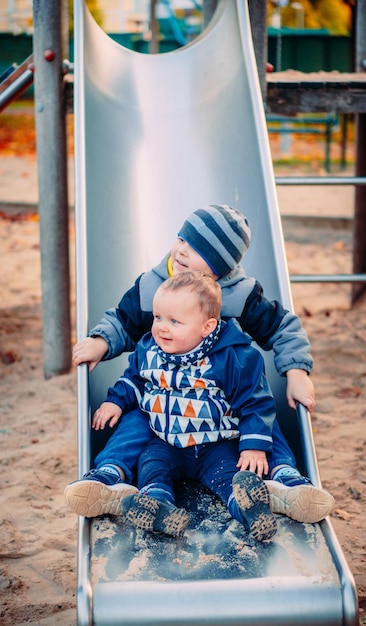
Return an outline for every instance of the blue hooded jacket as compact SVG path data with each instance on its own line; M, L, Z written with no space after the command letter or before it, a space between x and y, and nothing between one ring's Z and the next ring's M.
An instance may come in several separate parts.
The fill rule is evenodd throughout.
M222 324L213 340L211 335L191 353L179 356L167 354L158 347L150 333L146 334L137 345L135 351L129 358L129 366L114 386L108 390L107 401L118 404L123 414L138 406L150 415L150 425L155 434L172 445L180 448L208 443L214 443L223 439L239 438L239 450L252 449L272 452L272 428L275 417L275 404L265 376L262 356L251 344L250 338L238 329L235 320Z

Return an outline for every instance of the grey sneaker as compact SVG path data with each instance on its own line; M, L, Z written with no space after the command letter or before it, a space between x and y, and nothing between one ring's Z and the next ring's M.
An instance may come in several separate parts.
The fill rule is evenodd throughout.
M126 496L138 493L137 488L132 485L124 483L121 479L108 472L101 470L91 470L84 475L82 479L73 482L66 486L64 493L67 506L73 511L79 515L90 518L100 516L105 514L116 515L121 515L121 502Z
M301 477L303 480L287 484L278 480L271 480L265 481L270 495L270 507L273 513L277 513L285 515L290 518L303 523L316 523L320 521L330 514L335 505L335 501L333 497L330 493L323 489L316 487L310 483L309 478Z

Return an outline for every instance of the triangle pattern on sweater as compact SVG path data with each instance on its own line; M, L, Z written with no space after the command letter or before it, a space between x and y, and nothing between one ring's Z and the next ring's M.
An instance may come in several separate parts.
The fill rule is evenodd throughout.
M194 406L191 400L189 400L187 404L183 413L183 416L187 418L194 418L196 417L196 413L194 407Z
M151 406L151 411L155 413L160 414L162 413L162 409L159 396L156 396L152 408Z
M164 389L166 389L170 387L171 386L167 383L166 374L163 369L160 376L160 387Z

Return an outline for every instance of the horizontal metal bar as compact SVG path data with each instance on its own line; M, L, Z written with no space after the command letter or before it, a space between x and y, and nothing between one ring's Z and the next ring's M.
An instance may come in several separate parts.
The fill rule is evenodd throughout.
M366 185L366 177L342 177L322 176L317 177L275 177L275 181L276 185L288 185L290 186L305 185L303 186L310 185Z
M331 283L347 283L366 282L366 274L355 274L343 275L331 274L307 275L290 275L290 283L324 283L326 282Z
M22 94L33 82L34 78L34 74L33 69L26 69L15 81L8 85L6 89L0 94L0 112L2 112L11 102Z
M319 125L328 126L333 125L338 123L338 118L328 118L330 119L322 118L295 118L291 117L283 118L277 118L267 117L266 119L267 125L272 124L279 124L279 125L283 124L304 125ZM281 126L277 126L278 129ZM273 126L270 127L273 128Z
M317 129L309 128L286 128L283 127L279 128L267 128L267 132L275 134L305 134L320 135L324 135L329 132L329 128L324 129L316 128Z
M11 71L7 72L5 78L4 76L0 84L0 94L4 91L13 83L27 70L34 71L34 64L33 53L19 65L15 63L12 67Z

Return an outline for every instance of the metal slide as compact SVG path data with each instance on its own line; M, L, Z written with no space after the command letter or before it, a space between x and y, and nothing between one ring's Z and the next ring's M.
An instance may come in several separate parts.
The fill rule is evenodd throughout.
M280 299L288 309L292 307L284 247L264 114L251 39L246 3L238 0L221 0L210 24L196 41L174 52L149 56L120 47L95 24L81 0L75 0L75 113L77 269L77 335L80 340L108 307L114 306L140 273L159 261L168 250L182 222L190 212L209 203L225 203L236 207L249 217L252 229L252 245L245 259L246 272L260 280L268 297ZM357 596L354 582L329 520L316 524L300 524L279 515L279 531L272 542L258 545L249 541L242 527L229 517L224 507L209 494L184 484L178 496L192 513L193 523L184 542L136 531L118 518L80 519L78 543L78 625L173 626L287 626L355 626L358 622ZM98 366L89 379L86 365L78 369L79 466L80 476L91 466L90 415L103 398L109 385L118 378L126 362L123 357ZM283 380L275 373L271 355L265 355L267 371L276 399L280 422L297 456L299 466L316 484L320 484L309 416L302 407L296 416L286 405Z

